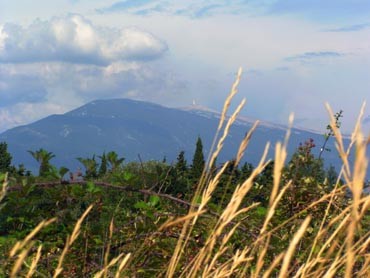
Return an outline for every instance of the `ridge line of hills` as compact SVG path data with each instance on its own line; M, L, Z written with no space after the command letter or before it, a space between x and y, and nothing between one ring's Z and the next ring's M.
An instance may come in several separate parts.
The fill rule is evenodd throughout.
M175 160L179 152L184 150L188 161L192 157L195 147L195 143L198 136L202 138L204 150L207 155L217 128L220 113L196 105L185 108L171 108L148 102L126 99L109 99L105 100L95 100L61 115L52 115L30 124L13 128L0 134L0 141L8 142L8 147L15 165L22 163L29 169L33 171L37 170L37 164L27 151L43 148L57 155L51 162L58 167L63 166L73 169L81 166L75 158L80 157L92 157L93 154L100 155L104 152L115 151L120 155L125 157L127 161L137 161L139 153L143 160L161 160L165 157L170 162ZM256 129L245 155L245 161L256 165L261 157L267 141L271 142L269 157L273 158L274 144L284 139L286 127L262 122ZM254 122L244 117L240 117L231 129L218 160L220 163L233 158L238 150L239 144ZM287 153L291 155L299 145L312 137L317 147L313 151L318 154L324 139L322 134L293 127ZM327 146L333 152L325 152L324 157L326 165L334 164L338 170L341 164L331 139Z

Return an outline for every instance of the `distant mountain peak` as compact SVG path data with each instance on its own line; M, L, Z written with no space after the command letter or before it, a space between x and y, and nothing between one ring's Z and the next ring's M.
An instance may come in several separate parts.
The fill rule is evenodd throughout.
M71 169L81 166L75 157L90 157L94 154L99 155L106 151L112 150L125 157L127 161L136 161L139 153L144 160L161 160L165 155L169 161L174 161L180 151L185 151L187 159L191 159L195 146L195 141L198 136L202 138L205 152L208 152L217 129L221 113L196 103L184 108L172 108L153 103L128 99L107 99L105 100L95 100L64 114L49 116L36 122L9 130L0 134L0 141L7 142L15 165L22 163L29 169L37 170L38 165L27 151L43 148L53 152L56 156L53 162L57 167L66 166ZM267 141L273 143L284 140L287 127L268 123L262 121L253 134L249 147L246 151L246 161L256 165L264 151ZM223 149L219 156L219 162L234 158L240 143L255 121L247 117L239 117L230 130ZM318 142L322 141L322 135L298 129L294 129L291 136L288 153L292 154L300 143L311 137ZM338 156L333 152L325 154L326 163L335 165L339 168ZM332 139L327 147L335 149ZM271 148L270 157L272 157L273 148Z

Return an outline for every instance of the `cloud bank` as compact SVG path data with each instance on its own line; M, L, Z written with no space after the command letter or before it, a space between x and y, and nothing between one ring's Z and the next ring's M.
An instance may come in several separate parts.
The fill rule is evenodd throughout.
M90 21L79 15L72 15L62 18L54 18L49 21L36 20L29 26L25 28L19 25L13 24L6 24L0 27L0 63L23 63L46 62L64 62L82 64L107 65L115 61L127 60L132 61L136 61L140 60L144 61L156 59L162 56L168 49L167 45L161 40L148 32L135 28L127 28L117 29L96 27Z
M63 17L55 17L46 21L36 20L27 27L15 24L6 23L0 27L0 132L20 123L26 123L52 113L62 113L94 99L103 98L129 97L138 99L155 100L161 97L170 95L174 91L181 92L186 85L176 81L170 71L162 69L161 59L169 48L165 42L148 32L135 27L123 28L109 28L97 26L81 15L74 14Z

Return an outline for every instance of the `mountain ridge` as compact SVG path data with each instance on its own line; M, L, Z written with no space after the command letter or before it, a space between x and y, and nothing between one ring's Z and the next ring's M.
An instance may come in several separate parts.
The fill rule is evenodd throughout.
M207 155L217 128L220 114L213 111L196 110L186 111L180 108L172 108L153 103L127 99L110 99L106 100L95 100L63 114L51 115L33 123L11 129L0 134L0 141L6 141L14 158L14 164L24 163L26 167L32 170L37 169L37 164L27 151L43 148L54 153L56 157L51 162L57 166L66 166L71 169L81 166L75 157L90 157L94 154L99 155L106 151L115 151L120 155L126 157L126 161L138 161L138 154L144 160L162 160L165 156L170 162L175 160L179 152L184 150L189 161L195 148L195 143L198 136L202 137L205 154ZM261 123L255 132L246 153L245 160L253 164L257 164L268 140L272 143L269 157L273 158L274 145L276 141L281 141L285 138L286 127L279 125L271 126ZM255 122L241 118L236 121L229 134L219 158L219 162L231 159L235 156L241 140ZM312 137L319 146L323 140L323 135L293 128L288 151L291 156L299 144ZM324 156L328 165L333 164L339 166L339 160L334 152L326 152ZM334 150L333 140L330 140L328 147ZM315 153L320 152L316 148Z

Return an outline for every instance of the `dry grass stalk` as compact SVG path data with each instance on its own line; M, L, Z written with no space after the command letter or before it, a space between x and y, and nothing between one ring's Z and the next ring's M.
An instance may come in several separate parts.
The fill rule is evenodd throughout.
M325 214L320 224L320 228L319 229L312 245L310 253L306 261L305 267L302 270L302 277L304 277L307 270L308 272L314 264L312 263L308 263L310 262L313 255L315 249L320 238L320 235L324 235L326 233L324 232L323 232L325 224L329 215L329 212L331 208L334 201L335 194L331 194L331 196L328 205L327 205L325 210ZM339 174L335 185L333 190L332 191L336 192L339 185L340 179L341 174ZM319 257L320 255L316 256Z
M8 185L8 175L6 172L5 176L4 181L3 181L1 190L0 195L0 202L2 201L6 194Z
M31 241L38 232L45 227L56 221L56 218L51 219L46 221L45 220L41 222L27 235L25 239L16 243L11 250L9 256L12 257L16 255L16 253L22 249L31 242Z
M213 179L209 182L207 187L203 191L201 202L199 205L198 210L199 211L203 210L203 208L207 205L211 198L213 193L217 186L222 175L229 164L227 161ZM193 224L195 224L197 217L195 217L193 221Z
M293 124L294 116L292 113L289 117L289 127L287 130L285 138L284 143L282 146L280 142L276 142L275 155L275 160L273 172L273 187L272 191L270 195L269 205L272 206L273 203L277 194L279 188L281 177L283 167L284 167L287 155L287 151L286 151L291 131L291 128Z
M307 217L302 224L299 229L295 234L292 240L284 257L283 262L279 276L280 278L284 277L288 277L288 271L290 262L296 248L299 242L306 230L310 222L311 218L312 217Z
M239 164L241 160L244 155L244 153L247 148L253 133L259 124L259 121L256 121L246 135L240 145L238 150L235 162L235 166Z
M221 150L223 148L224 142L226 138L229 133L230 129L232 125L235 121L240 112L244 106L246 101L244 98L240 104L239 104L237 108L227 122L226 126L225 126L223 134L221 138L220 138L216 147L216 149L211 156L210 165L213 165Z
M26 278L31 278L33 275L35 273L38 262L40 260L41 256L42 245L40 245L37 250L37 252L35 256L32 261L30 268L26 276Z
M260 276L260 273L264 264L264 260L269 246L271 237L269 236L268 236L265 241L261 250L257 257L256 269L253 273L252 271L251 277L254 278L254 277L256 278Z
M276 209L277 206L280 200L285 193L287 189L291 186L291 182L290 182L284 186L278 195L275 199L273 203L269 208L263 226L260 230L260 235L263 235L267 230L267 228L271 220L275 213ZM277 227L274 229L277 229L286 224L291 222L295 217L294 218L288 219L288 220ZM270 231L271 234L274 231Z
M265 149L264 153L259 164L253 171L250 177L241 185L237 186L230 200L220 217L212 232L206 241L205 245L200 251L197 255L192 267L187 275L190 277L196 277L201 265L207 265L209 262L213 253L216 243L219 237L222 233L227 225L240 213L239 208L245 196L250 189L253 184L253 181L258 174L260 174L266 165L265 161L267 154L269 145L267 145ZM241 212L245 212L244 208Z
M103 269L94 275L93 277L96 278L106 277L107 273L107 272L109 269L110 268L118 263L120 259L125 255L123 254L121 254L111 260L110 262L105 265L104 265Z
M33 244L30 244L27 248L23 249L18 256L18 257L13 266L10 276L10 278L16 278L19 271L20 271L21 267L27 256Z
M54 278L58 277L62 272L63 271L63 267L62 266L66 255L70 247L77 238L79 236L82 223L86 217L93 207L94 206L90 205L83 214L78 220L71 235L67 237L65 246L59 258L57 267L55 270L53 277Z
M127 254L121 262L115 275L115 278L120 278L121 276L121 274L125 267L131 255L130 253L128 254Z
M237 92L237 89L240 82L242 71L240 67L235 81L232 87L231 91L224 104L223 110L221 114L219 125L217 129L215 137L211 147L210 155L207 160L206 166L204 170L194 194L192 202L192 206L189 210L189 214L194 212L193 206L197 204L197 199L200 194L203 190L204 182L209 178L209 174L205 171L214 164L215 160L219 153L226 137L230 127L235 120L240 111L245 103L244 99L230 118L227 123L225 129L227 132L224 131L223 135L220 140L219 140L215 151L212 153L213 149L226 117L226 114L233 98ZM189 220L186 220L183 226L179 239L177 243L166 272L166 277L173 277L176 268L181 258L181 254L188 242L192 229L192 228L195 223L196 219L191 222L190 217Z
M266 278L270 277L272 272L274 271L277 266L281 261L284 257L284 253L282 253L278 255L271 264L269 268L267 269L262 277L265 278Z
M238 91L238 87L241 79L242 71L243 71L241 67L238 70L236 79L233 84L230 92L224 103L223 109L221 115L221 117L219 123L218 130L221 130L223 124L226 116L226 114L231 103L231 101Z
M206 163L206 167L204 169L203 174L199 182L200 187L204 182L205 182L208 176L206 175L206 171L208 171L213 165L214 161L212 162L211 163L212 152L218 139L220 131L222 130L223 125L225 121L226 115L229 108L232 100L238 91L238 88L240 81L242 73L242 68L240 67L237 73L236 79L235 80L232 86L231 90L224 103L223 109L220 117L219 124L214 137L213 140L210 150Z
M199 211L193 212L181 217L179 217L175 219L170 219L163 224L159 229L159 231L162 231L170 227L175 226L179 224L183 223L194 218L195 217L200 215L206 212L206 210L203 210Z
M113 235L114 224L114 220L112 219L110 223L109 230L109 234L108 241L104 257L104 267L105 271L103 273L103 277L106 278L107 276L107 272L108 268L107 268L109 256L111 244L111 240Z

